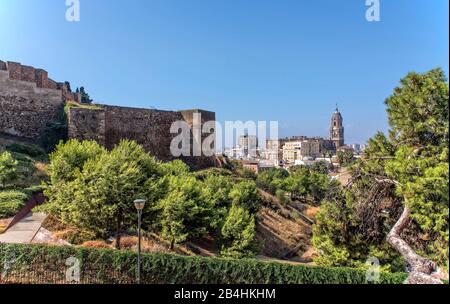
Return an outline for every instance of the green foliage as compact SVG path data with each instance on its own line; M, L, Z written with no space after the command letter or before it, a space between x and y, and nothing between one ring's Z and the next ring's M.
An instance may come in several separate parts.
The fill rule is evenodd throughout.
M449 110L449 98L448 83L441 69L436 69L423 74L411 73L401 80L400 86L395 89L393 95L386 100L387 110L390 126L389 137L379 132L370 140L363 159L358 161L351 169L353 178L351 186L344 190L325 203L317 218L317 223L314 228L313 244L323 253L316 261L321 265L355 265L363 263L368 256L377 256L386 268L399 269L403 264L398 254L386 243L386 236L399 217L404 204L410 208L412 221L402 235L417 252L448 268L449 218L449 154L448 150Z
M221 231L222 236L226 245L223 246L221 253L222 256L237 258L248 257L252 257L254 253L254 240L256 232L255 227L255 218L245 209L236 205L233 205L230 210Z
M289 203L289 199L288 199L285 191L281 189L277 189L275 193L275 195L278 199L283 205L287 205Z
M68 182L74 180L79 171L83 168L85 162L98 156L106 152L106 150L94 141L87 141L69 140L68 142L59 144L54 152L50 156L50 160L49 173L52 185L56 185L62 182Z
M37 158L41 159L46 160L47 156L47 155L44 149L39 146L32 144L28 144L17 142L5 146L7 151L24 154L34 158Z
M213 167L215 168L211 168L199 171L193 173L198 179L203 180L208 177L212 175L213 176L217 176L232 177L233 173L230 170L222 168L217 168Z
M70 243L71 244L77 245L81 245L86 242L95 239L96 237L95 233L92 232L87 230L73 229L67 229L57 233L57 237L62 239Z
M333 169L333 165L332 164L325 161L315 161L310 167L311 172L313 172L326 175L327 174L328 174L330 169Z
M306 167L301 166L292 168L289 177L285 179L283 185L283 189L290 193L292 199L305 199L307 194L308 194L311 183L310 178L310 174L311 176L310 170Z
M326 194L335 183L327 175L329 164L318 162L316 166L312 167L300 166L296 166L291 168L290 172L283 169L274 169L263 172L257 176L257 185L264 190L275 195L285 203L287 203L286 193L290 195L291 199L300 200L308 200L316 204L320 203L324 198Z
M221 222L225 219L227 213L231 205L230 193L233 187L233 184L231 178L224 176L208 175L203 182L204 189L204 193L207 199L213 202L217 218L216 219L218 222L216 226L220 226Z
M264 190L269 192L270 193L275 194L277 189L279 186L279 181L284 179L289 176L289 172L283 169L274 168L266 171L264 171L259 174L258 174L256 182L258 186Z
M16 142L5 146L6 151L0 154L0 218L3 218L15 216L22 208L27 200L35 193L42 192L44 187L38 185L46 176L42 166L39 171L35 164L46 159L45 152L39 147L35 145Z
M83 86L78 89L75 90L77 91L75 92L80 93L81 97L81 103L86 104L91 104L93 100L92 100L87 92L86 92L84 87Z
M411 73L401 81L401 85L394 90L394 94L386 100L387 109L393 140L398 146L395 157L386 164L386 174L391 178L397 181L397 195L404 197L404 202L411 210L411 216L419 225L421 229L430 239L427 250L427 256L442 265L448 264L449 254L449 147L449 89L446 77L441 69L436 69L423 74Z
M50 201L41 209L56 216L66 223L82 231L92 232L97 238L104 238L114 235L119 238L122 232L135 229L136 211L132 203L135 198L145 198L147 202L143 211L143 229L155 230L173 245L211 234L221 238L220 233L233 202L253 214L260 208L260 198L254 182L240 182L234 185L231 177L221 175L222 172L206 171L200 175L189 173L189 167L179 160L168 163L159 163L134 142L123 141L111 151L107 151L94 142L79 142L74 140L60 145L50 158L51 162L50 167L51 182L45 193Z
M229 195L233 203L234 204L247 210L251 213L256 213L261 207L262 201L258 192L256 185L253 181L244 181L239 183L235 184Z
M147 284L367 284L365 271L348 268L337 268L296 266L272 262L264 262L251 259L228 259L196 257L191 257L160 253L158 254L142 254L142 261L141 282ZM5 261L0 261L0 272L6 273L5 281L10 282L24 274L30 279L39 283L53 283L57 280L64 280L67 268L65 264L66 258L73 257L79 259L81 267L81 277L84 283L116 284L121 283L136 283L136 253L129 251L121 251L106 249L94 249L71 247L53 247L38 245L12 245L0 244L0 257L6 259L12 257L20 257L8 272L4 272ZM406 278L406 274L402 273L391 274L381 273L379 284L402 284ZM47 271L33 271L36 269L44 269ZM36 273L40 277L33 277Z
M51 153L55 148L57 144L61 141L67 141L68 126L66 120L62 120L60 121L56 121L48 122L46 125L40 140L40 143L44 148L46 152Z
M373 229L367 217L374 212L369 208L362 210L366 206L360 206L357 201L366 201L362 193L355 194L356 189L337 189L335 194L328 199L322 202L321 209L316 218L316 223L313 227L313 235L312 244L322 254L314 261L319 265L329 267L336 267L341 266L357 268L362 268L369 257L377 257L385 271L394 272L403 271L405 267L404 261L400 257L385 241L385 236L393 225L396 214L382 213L376 215ZM355 188L362 188L367 189L360 185L356 185Z
M209 230L214 206L212 201L205 199L202 184L193 176L171 176L167 177L169 186L166 197L159 201L156 207L159 211L159 221L161 226L162 236L171 241L171 249L176 243L180 243L190 238L204 236Z
M2 219L14 216L19 212L29 198L30 196L23 192L19 191L0 191L0 219Z
M37 161L28 155L14 152L10 153L16 162L17 160L17 164L15 168L15 178L7 185L11 188L24 188L37 183L35 182L41 182L33 179L33 175L36 173L37 169L35 165ZM45 177L45 173L43 173L43 177Z
M354 161L354 157L353 152L349 151L338 151L337 153L337 157L338 161L342 166L346 166L351 165Z
M18 161L13 158L12 154L6 151L0 154L0 187L4 187L4 186L13 182L18 177L17 170Z
M163 174L166 175L183 175L188 174L190 170L188 165L186 165L183 161L179 160L174 160L174 161L166 163L161 164L161 169Z
M83 230L94 232L97 237L106 237L113 234L117 236L125 230L135 225L135 208L132 202L139 197L147 198L145 191L150 179L158 173L157 161L151 157L135 142L123 141L109 153L92 142L85 142L81 143L73 141L65 145L59 146L57 151L51 156L52 178L53 183L46 192L49 199L46 209L50 212L60 217L63 221ZM153 201L149 201L145 208L151 208ZM79 163L75 162L75 156L80 157Z
M252 170L247 168L243 168L243 169L239 171L240 176L246 179L256 180L257 176L255 172Z
M449 122L449 88L447 80L442 69L438 68L423 74L411 73L400 81L400 86L394 89L394 93L386 100L387 110L391 131L396 137L398 142L410 146L448 146Z
M320 203L326 196L332 188L337 187L338 182L330 179L327 175L313 171L309 176L309 187L308 192L314 203Z
M392 146L383 134L379 133L371 139L365 152L365 159L359 161L350 169L354 180L349 188L334 187L322 203L320 212L316 215L316 223L313 227L313 237L312 242L315 248L319 250L322 254L314 261L319 265L328 267L332 266L363 267L367 259L376 255L385 271L403 271L405 266L403 259L386 242L386 236L399 217L400 200L395 193L395 186L388 184L381 184L376 181L376 177L384 175L386 161L383 157L392 152Z

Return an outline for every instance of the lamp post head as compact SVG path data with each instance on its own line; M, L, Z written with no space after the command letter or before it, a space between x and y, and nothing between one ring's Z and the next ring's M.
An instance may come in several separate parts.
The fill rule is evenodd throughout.
M138 211L142 211L145 205L146 201L142 199L138 199L134 201L134 204L136 208Z

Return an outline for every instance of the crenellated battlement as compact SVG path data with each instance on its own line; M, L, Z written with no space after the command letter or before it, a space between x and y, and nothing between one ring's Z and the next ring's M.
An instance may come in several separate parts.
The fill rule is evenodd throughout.
M23 65L20 63L8 61L6 62L0 60L0 71L4 71L8 72L9 80L14 81L22 81L36 84L37 88L54 90L58 90L62 92L63 101L73 101L80 102L81 98L80 94L72 92L70 88L70 84L67 82L57 82L53 80L48 77L48 72L42 69L37 69L33 67Z

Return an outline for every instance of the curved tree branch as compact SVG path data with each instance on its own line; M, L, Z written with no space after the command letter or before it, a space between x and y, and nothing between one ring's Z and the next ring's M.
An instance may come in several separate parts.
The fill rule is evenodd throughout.
M403 212L403 213L388 235L387 240L405 259L412 269L406 282L408 284L443 284L442 281L431 276L432 273L436 271L436 264L433 262L417 254L400 236L402 231L410 223L410 210L406 205Z

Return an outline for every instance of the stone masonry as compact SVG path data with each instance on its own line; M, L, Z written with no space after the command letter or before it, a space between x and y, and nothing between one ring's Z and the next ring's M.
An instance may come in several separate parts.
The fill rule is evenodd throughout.
M34 69L33 67L23 66L18 63L0 61L0 132L29 139L39 143L48 124L59 120L66 100L79 100L79 95L71 92L70 87L68 83L58 83L48 78L47 72L41 69Z
M82 140L95 140L110 150L123 139L129 139L134 140L143 146L145 150L159 159L165 161L174 160L169 147L173 139L178 134L171 134L170 129L173 122L180 121L186 121L191 128L193 127L193 113L200 113L202 116L202 123L215 120L215 113L201 110L171 111L165 111L150 109L143 109L103 105L96 105L95 107L83 108L74 107L69 110L69 138L76 138ZM193 167L200 168L214 166L214 158L210 157L182 157L180 158ZM211 134L207 133L202 135L202 139ZM191 139L191 152L193 143Z
M202 124L207 121L215 121L215 113L201 110L169 111L131 108L105 105L88 105L90 106L71 107L67 114L68 138L95 140L110 150L123 139L135 140L154 156L163 161L174 159L170 152L170 146L172 139L178 134L170 134L170 128L174 121L185 121L193 129L193 113L200 113L202 117ZM59 83L48 78L48 73L44 70L22 65L20 63L0 61L0 133L30 139L38 143L45 137L45 130L48 125L59 120L66 102L71 101L80 102L80 95L71 91L69 82ZM193 167L208 167L214 165L214 157L183 157L182 159ZM202 134L202 140L211 134Z

